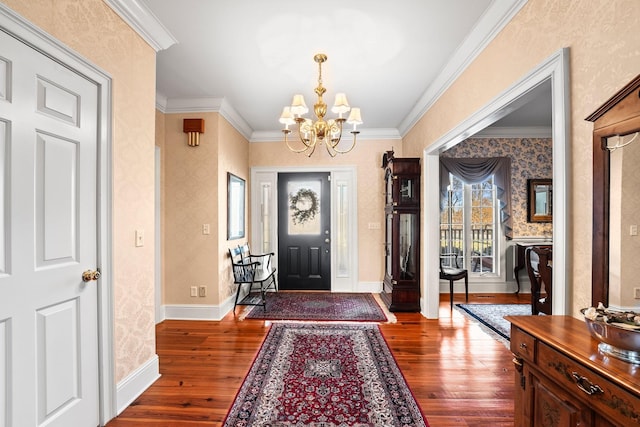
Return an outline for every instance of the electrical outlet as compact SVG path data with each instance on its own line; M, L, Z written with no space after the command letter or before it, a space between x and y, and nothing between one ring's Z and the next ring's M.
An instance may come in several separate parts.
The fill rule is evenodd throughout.
M206 286L200 286L199 289L199 295L200 297L204 297L206 296L207 290Z
M205 235L209 235L210 233L210 224L203 224L202 227L202 234Z
M640 299L640 289L639 287L635 287L637 288L634 288L634 299Z
M196 286L191 286L190 289L190 296L193 297L197 297L198 295L198 287Z

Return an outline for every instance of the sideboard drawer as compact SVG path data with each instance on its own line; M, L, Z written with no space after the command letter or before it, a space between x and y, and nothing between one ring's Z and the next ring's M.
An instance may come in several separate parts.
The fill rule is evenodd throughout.
M600 375L581 365L572 359L560 353L544 343L540 342L537 349L537 365L548 377L556 381L558 385L567 390L575 390L575 396L606 416L612 421L624 426L640 425L640 397L635 396L612 383Z
M535 338L522 330L512 325L510 343L512 353L516 356L524 358L531 362L535 362Z

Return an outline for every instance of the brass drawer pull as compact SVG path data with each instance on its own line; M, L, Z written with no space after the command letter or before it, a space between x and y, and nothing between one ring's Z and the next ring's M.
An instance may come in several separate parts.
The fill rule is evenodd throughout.
M512 361L515 366L516 371L521 372L523 368L523 362L521 358L515 357L512 360Z
M520 342L519 347L522 350L526 350L527 348L527 347L526 343L521 343Z
M579 389L588 395L602 394L604 392L602 388L596 384L594 384L585 377L580 375L576 372L572 372L572 376L576 382Z

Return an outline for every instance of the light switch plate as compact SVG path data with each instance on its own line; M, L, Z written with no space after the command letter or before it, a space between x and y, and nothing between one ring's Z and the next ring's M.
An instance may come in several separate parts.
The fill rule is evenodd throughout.
M135 231L135 245L136 247L140 247L144 246L144 230L140 229L136 230Z

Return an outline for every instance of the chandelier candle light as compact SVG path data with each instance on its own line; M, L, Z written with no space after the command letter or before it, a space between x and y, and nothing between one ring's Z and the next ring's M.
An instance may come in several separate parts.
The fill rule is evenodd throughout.
M343 154L350 152L355 146L357 136L360 132L356 130L357 125L362 124L360 108L350 108L345 93L336 93L335 102L331 110L334 114L339 114L337 118L325 121L324 117L327 111L327 106L322 99L327 89L322 86L322 65L327 59L327 55L319 53L314 56L314 60L318 65L318 86L314 89L317 96L317 101L314 105L314 112L317 119L314 123L310 118L303 117L308 111L303 95L299 94L294 95L291 106L285 106L279 121L286 126L282 131L284 135L285 142L290 150L296 153L305 152L309 158L314 152L317 145L324 143L329 154L333 157L338 153ZM340 151L337 147L342 137L343 123L353 124L353 129L350 133L354 136L350 149ZM292 147L287 136L292 132L288 126L296 124L302 148L298 149ZM347 120L342 116L350 111Z

